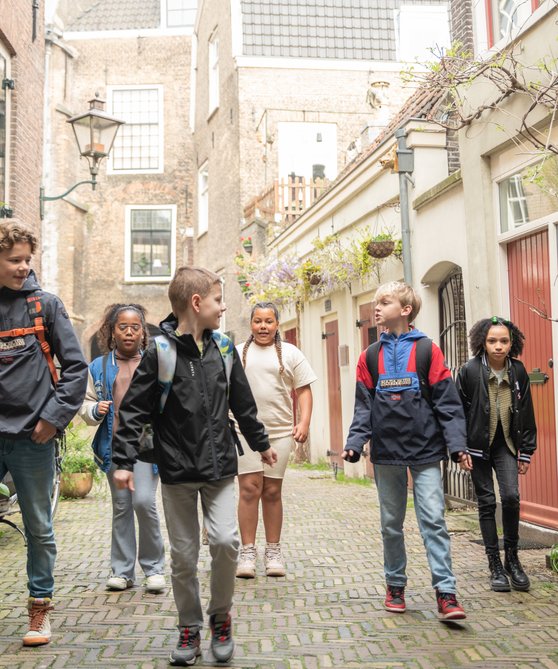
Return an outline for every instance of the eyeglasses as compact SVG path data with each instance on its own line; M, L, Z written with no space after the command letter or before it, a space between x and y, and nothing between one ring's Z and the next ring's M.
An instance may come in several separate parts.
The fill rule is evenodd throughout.
M137 333L141 331L142 327L140 324L119 324L115 327L117 327L119 331L123 333L130 329L135 333Z

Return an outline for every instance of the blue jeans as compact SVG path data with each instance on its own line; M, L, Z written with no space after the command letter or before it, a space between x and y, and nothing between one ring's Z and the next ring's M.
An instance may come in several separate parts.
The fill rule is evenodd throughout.
M27 540L27 569L29 594L33 597L52 597L54 586L53 572L56 554L56 546L52 523L51 496L55 467L54 455L55 451L54 440L44 444L37 444L28 439L11 440L0 438L0 480L9 471L15 485Z
M479 523L486 552L491 553L499 550L498 537L496 521L496 497L494 488L493 469L496 474L499 488L502 508L502 520L505 548L517 548L519 535L520 501L518 481L518 465L516 456L512 453L506 444L503 434L500 429L490 448L489 459L474 458L471 474L478 500Z
M413 480L413 491L415 511L419 527L426 551L432 578L432 586L442 592L449 593L456 593L456 580L452 572L450 539L444 518L445 506L440 467L439 463L408 467ZM403 465L384 465L374 464L374 471L380 506L381 525L384 551L384 571L387 585L405 587L407 582L406 569L407 563L403 528L406 512L408 492L407 485L407 467Z

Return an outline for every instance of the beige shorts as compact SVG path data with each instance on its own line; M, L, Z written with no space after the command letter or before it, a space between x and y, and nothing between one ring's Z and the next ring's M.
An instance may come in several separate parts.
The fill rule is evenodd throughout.
M252 451L243 436L238 434L245 454L238 457L238 473L242 474L263 472L264 477L283 479L294 442L292 436L270 439L270 444L277 452L278 459L273 467L263 463L259 452Z

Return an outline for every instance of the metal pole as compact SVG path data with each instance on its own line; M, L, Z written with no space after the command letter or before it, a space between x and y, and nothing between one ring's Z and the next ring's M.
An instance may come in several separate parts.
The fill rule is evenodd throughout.
M413 151L407 148L406 141L406 133L405 129L401 128L395 131L395 137L397 140L397 148L400 196L401 233L402 241L402 254L404 277L405 282L412 285L411 243L410 238L409 197L408 190L409 182L411 179L409 175L413 172Z

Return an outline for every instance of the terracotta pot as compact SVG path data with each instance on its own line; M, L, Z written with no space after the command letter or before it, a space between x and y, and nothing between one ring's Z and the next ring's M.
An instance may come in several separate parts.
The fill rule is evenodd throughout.
M392 240L382 240L378 241L371 241L368 245L367 249L370 256L377 258L383 258L387 257L393 253L395 246L395 242Z
M63 497L76 498L84 498L91 490L93 483L93 475L91 472L73 473L62 472L60 482L60 492Z

